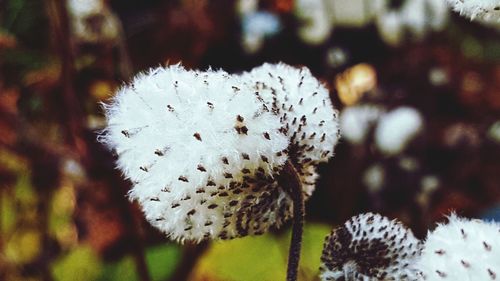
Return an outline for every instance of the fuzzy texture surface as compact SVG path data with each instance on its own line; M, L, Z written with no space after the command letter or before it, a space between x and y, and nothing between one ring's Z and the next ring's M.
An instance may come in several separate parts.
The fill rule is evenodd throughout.
M200 241L204 238L228 238L263 233L272 225L278 226L290 216L290 199L277 185L274 177L288 157L283 151L288 147L288 139L279 130L281 124L278 117L265 110L256 97L244 89L238 77L233 77L222 71L195 72L186 70L179 66L172 66L165 69L158 68L137 76L131 84L121 89L107 109L108 127L104 137L106 143L118 153L117 166L134 185L130 193L130 198L140 203L149 222L169 235L172 239Z
M241 236L262 234L272 227L278 227L292 216L292 201L278 180L282 166L288 160L303 160L293 164L299 166L305 195L311 194L316 176L312 163L325 161L332 155L336 130L321 142L330 141L329 152L306 151L313 157L319 154L314 160L306 161L302 158L292 158L291 153L294 148L281 119L281 115L262 99L253 81L221 71L188 71L178 65L165 68L157 68L138 76L128 85L121 89L110 104L105 106L108 125L101 140L118 154L117 166L133 184L129 197L139 202L149 222L175 240L228 239Z
M478 19L483 20L489 22L500 22L500 1L496 0L447 0L448 4L452 7L454 11L459 13L464 16L473 20Z
M350 143L357 144L363 144L369 132L375 124L379 117L384 113L384 109L381 107L376 105L364 104L366 105L353 106L347 107L341 112L340 119L341 130L344 138Z
M379 121L375 133L375 143L378 149L383 153L387 155L395 155L403 152L411 140L423 129L424 123L422 115L416 109L409 107L399 107L382 116Z
M424 246L422 257L416 266L422 271L426 281L456 280L469 281L476 280L500 280L500 223L488 222L477 220L471 220L458 217L452 213L448 218L448 223L439 225L436 229L428 233Z
M421 250L421 242L414 237L413 233L396 220L391 220L378 214L366 213L354 217L347 221L344 225L334 229L330 235L326 237L320 267L322 281L334 280L420 280L420 273L413 265L419 257Z
M315 185L316 177L315 166L320 163L327 162L329 158L333 156L333 149L336 145L340 137L340 130L338 118L338 113L334 108L331 102L328 91L311 73L307 68L297 68L284 64L265 64L241 75L247 86L253 88L258 99L262 101L269 110L278 116L281 123L280 131L289 138L289 157L300 175L306 196L311 195Z

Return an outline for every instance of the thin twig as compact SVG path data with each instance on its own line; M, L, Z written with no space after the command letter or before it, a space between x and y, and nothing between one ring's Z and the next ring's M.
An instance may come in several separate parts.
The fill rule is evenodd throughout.
M119 29L117 41L117 45L119 58L119 71L121 75L121 79L128 80L132 78L133 72L133 68L127 45L125 32L121 21L117 15L113 14L111 15L116 18L116 21Z
M293 219L292 234L289 251L287 271L287 281L296 281L298 277L298 272L301 250L304 219L305 208L304 205L304 199L302 189L301 181L296 170L291 162L288 160L283 169L283 173L280 180L281 180L283 185L287 190L293 202Z
M75 72L74 59L75 58L73 45L71 41L70 33L69 18L66 6L66 1L55 0L47 1L47 11L51 21L51 25L54 36L54 45L60 58L61 64L60 82L62 93L63 106L62 111L64 115L62 120L67 124L67 140L70 145L80 151L86 150L83 142L79 141L83 130L83 112L77 99L74 87Z

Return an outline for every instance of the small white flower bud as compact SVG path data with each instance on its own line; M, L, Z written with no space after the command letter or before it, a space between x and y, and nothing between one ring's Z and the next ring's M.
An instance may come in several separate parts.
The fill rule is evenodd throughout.
M113 13L104 0L68 0L68 8L71 19L71 25L74 36L80 41L84 43L101 43L110 42L116 40L120 32L120 23L118 18Z

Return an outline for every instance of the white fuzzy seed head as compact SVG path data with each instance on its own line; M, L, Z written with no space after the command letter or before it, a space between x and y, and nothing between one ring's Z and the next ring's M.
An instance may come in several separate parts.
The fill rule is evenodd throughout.
M375 132L375 142L378 149L383 153L387 155L395 155L401 153L412 139L423 129L424 122L420 112L413 108L409 107L401 107L389 112L381 117Z
M406 0L397 8L392 8L389 4L390 1L384 1L383 9L377 13L376 20L376 25L381 38L388 44L392 46L399 46L407 37L418 40L423 38L427 33L435 31L440 31L444 29L448 21L449 10L444 0Z
M471 220L458 217L452 213L448 218L448 224L440 224L435 230L428 233L424 246L421 259L416 265L422 272L426 281L462 280L461 281L483 280L487 281L494 280L500 280L500 223L488 222L477 220Z
M324 0L297 0L294 5L295 9L295 13L301 24L298 29L298 34L301 39L307 43L313 45L318 45L324 42L329 36L334 26L333 22L330 17L328 7Z
M279 227L291 215L291 200L278 184L276 178L287 158L288 137L280 130L282 126L278 117L268 110L237 76L231 76L222 71L195 72L186 70L180 66L172 66L165 68L158 68L137 76L130 85L123 87L106 109L108 125L102 140L118 154L117 166L134 185L130 193L130 198L139 202L148 221L173 239L198 241L210 238L226 239L265 232L272 226Z
M320 267L322 281L334 280L420 280L420 272L413 267L420 254L421 248L421 242L414 237L411 231L407 229L398 221L389 219L378 214L368 213L353 217L343 225L333 230L330 235L326 237Z
M273 13L260 11L259 12L249 13L242 16L242 45L245 51L249 53L254 53L261 49L265 39L274 35L281 29L281 23L277 15Z
M448 4L452 7L454 11L459 13L464 16L473 20L477 19L493 23L500 23L500 1L496 0L447 0Z
M301 178L304 191L309 190L306 195L311 193L314 187L317 176L314 170L317 164L328 161L333 155L333 151L340 137L340 131L337 111L333 108L328 91L311 73L307 68L297 68L284 64L265 64L246 73L242 74L242 78L248 86L254 89L255 96L264 103L269 110L278 116L281 123L280 131L284 133L289 139L290 145L288 151L290 158Z
M372 105L367 104L363 105L346 107L341 113L340 118L340 124L342 133L344 138L350 143L357 144L361 144L365 141L366 137L371 129L375 124L379 117L384 113L384 109L376 105Z
M80 41L84 43L97 43L108 42L114 40L118 37L120 30L120 25L119 21L108 6L104 0L68 0L68 10L71 17L71 24L73 35Z

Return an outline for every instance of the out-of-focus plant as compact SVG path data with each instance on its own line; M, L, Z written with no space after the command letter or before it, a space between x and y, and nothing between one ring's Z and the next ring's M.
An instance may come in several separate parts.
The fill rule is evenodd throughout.
M412 232L404 227L399 221L391 220L378 214L368 213L353 217L342 226L336 228L326 237L321 262L321 280L418 280L420 272L415 265L420 255L422 246L420 241L414 237Z
M495 0L447 0L448 4L452 7L455 12L474 21L474 20L487 25L495 27L500 28L500 3Z
M449 278L457 280L496 280L500 266L500 254L493 249L500 247L500 224L493 222L487 222L479 220L471 220L459 217L452 213L448 218L448 223L439 225L433 230L428 232L427 237L423 242L415 238L410 230L406 229L403 224L395 220L391 221L387 218L377 214L367 213L353 217L342 226L335 228L330 235L326 237L322 258L321 275L322 280L369 280L373 279L382 280L443 280Z

